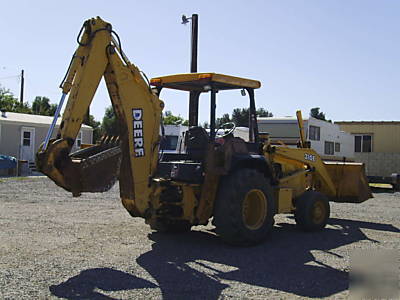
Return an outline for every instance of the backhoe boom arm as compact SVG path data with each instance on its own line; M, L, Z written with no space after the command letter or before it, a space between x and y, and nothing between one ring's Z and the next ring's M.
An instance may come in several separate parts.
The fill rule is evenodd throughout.
M110 24L97 17L86 21L81 31L82 35L79 40L79 45L73 56L66 75L61 86L64 95L68 95L67 104L55 139L46 140L37 154L37 166L57 184L77 196L82 192L93 192L105 190L110 188L105 178L111 179L119 175L120 182L120 191L123 204L132 215L143 216L149 207L152 190L148 182L156 170L158 155L159 131L161 114L164 104L151 90L136 66L130 63L121 49L120 43L113 36L114 32ZM91 149L79 151L75 155L70 153L94 95L102 78L104 77L112 104L120 126L119 140L121 144L96 146ZM50 139L52 131L51 127L48 135Z

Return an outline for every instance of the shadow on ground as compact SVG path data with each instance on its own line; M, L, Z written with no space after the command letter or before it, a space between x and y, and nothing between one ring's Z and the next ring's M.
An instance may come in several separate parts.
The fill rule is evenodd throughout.
M372 187L370 186L372 193L380 194L384 193L385 194L395 194L395 193L400 191L398 190L396 190L392 187L387 186L385 187Z
M150 282L124 272L108 268L96 268L94 269L90 269L80 272L80 274L71 278L64 282L58 285L54 285L49 287L50 292L55 296L70 299L113 299L97 291L97 290L110 291L130 290L144 288L153 288L157 286Z
M348 288L348 273L318 261L310 251L317 250L324 251L334 259L347 259L329 250L363 240L379 243L368 238L360 229L365 228L390 232L400 232L396 227L386 224L336 219L331 219L329 223L334 226L317 233L304 233L297 230L294 225L278 224L267 242L255 247L243 248L231 247L224 244L212 233L196 231L187 234L177 235L149 234L149 238L154 241L152 249L137 258L137 263L142 267L158 282L158 287L150 282L127 273L107 268L86 270L62 283L50 287L50 291L53 295L69 299L113 299L102 294L97 290L116 291L159 287L164 299L191 299L196 298L217 299L223 290L235 282L249 284L250 288L241 294L236 294L236 297L252 297L249 293L256 286L294 294L300 296L317 298L330 296Z

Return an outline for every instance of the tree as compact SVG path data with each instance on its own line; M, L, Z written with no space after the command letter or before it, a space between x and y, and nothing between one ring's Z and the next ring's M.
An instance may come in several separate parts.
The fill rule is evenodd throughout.
M273 114L270 112L266 110L262 107L260 107L260 108L256 110L256 113L257 117L273 117Z
M48 116L49 115L50 105L49 101L50 102L49 98L40 96L36 96L32 104L32 110L34 114L39 115L44 115Z
M28 114L32 113L31 109L28 102L26 102L21 105L21 104L18 99L16 99L12 93L8 90L4 88L0 87L0 109L3 110L11 112L24 113L28 113Z
M221 118L217 118L216 121L216 126L217 128L221 125L225 123L232 122L232 121L229 114L228 113L224 113L226 114L223 114Z
M57 108L58 105L53 103L54 104L50 104L50 107L48 112L50 116L54 116L56 112Z
M102 121L101 128L102 133L111 136L115 136L119 135L120 131L119 124L113 108L114 107L110 106L106 108L105 113L105 114Z
M179 115L177 116L173 115L171 111L165 111L163 118L163 121L164 125L182 125L187 126L189 125L188 121L184 119Z
M237 108L233 110L232 115L232 120L236 125L237 126L241 126L245 127L249 126L249 108ZM273 115L272 113L268 111L261 107L262 108L257 109L255 114L259 117L272 117Z
M42 96L36 96L33 102L32 103L32 113L36 115L54 116L57 108L57 104L51 103L49 98Z
M32 104L32 110L33 114L39 115L54 116L55 113L57 108L57 104L51 104L49 98L42 96L36 96Z
M319 111L321 109L318 107L314 107L316 108L311 108L310 112L310 116L314 118L326 121L326 118L324 113Z
M248 127L249 125L249 109L247 108L235 108L232 113L232 120L235 124L236 126L243 127Z
M24 102L23 104L19 104L15 111L15 112L19 113L32 114L32 111L30 106L28 102Z

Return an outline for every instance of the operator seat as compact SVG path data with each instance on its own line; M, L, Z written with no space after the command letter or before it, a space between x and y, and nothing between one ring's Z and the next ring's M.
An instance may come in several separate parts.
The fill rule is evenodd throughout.
M190 160L201 161L205 158L207 149L208 141L209 143L209 138L208 134L205 129L199 126L193 126L195 127L190 127L185 136L186 152Z

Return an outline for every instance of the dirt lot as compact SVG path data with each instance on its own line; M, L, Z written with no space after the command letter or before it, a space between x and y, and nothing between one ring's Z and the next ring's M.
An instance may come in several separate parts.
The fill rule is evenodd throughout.
M293 219L283 216L277 216L274 231L267 242L259 246L248 248L232 247L222 244L212 231L212 227L195 227L191 233L180 235L163 235L152 232L142 219L131 218L119 202L117 185L109 192L101 194L86 194L76 199L46 178L31 178L23 180L0 179L0 298L50 298L85 299L89 298L110 299L213 299L246 298L255 299L309 297L348 298L349 258L353 250L368 249L400 249L400 193L375 193L375 198L360 205L346 204L332 204L332 217L326 230L316 233L304 233L296 230Z

